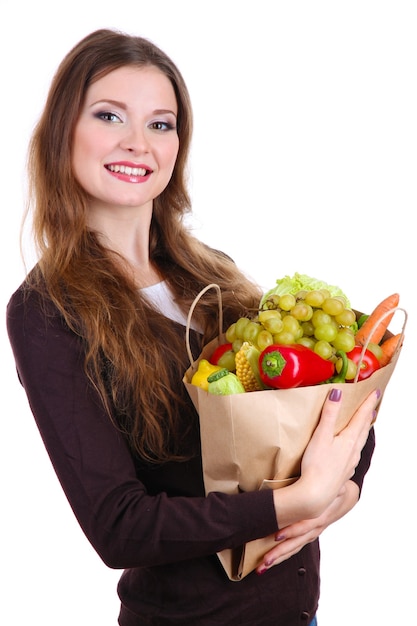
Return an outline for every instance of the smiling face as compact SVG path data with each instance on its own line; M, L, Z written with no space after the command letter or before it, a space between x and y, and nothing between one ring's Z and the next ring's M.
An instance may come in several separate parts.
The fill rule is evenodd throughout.
M72 164L75 177L90 197L90 208L92 213L129 209L146 206L151 209L153 200L165 189L172 175L179 148L179 141L176 128L177 112L177 103L174 90L168 78L157 67L149 66L141 68L128 66L114 70L90 85L75 129L72 156Z

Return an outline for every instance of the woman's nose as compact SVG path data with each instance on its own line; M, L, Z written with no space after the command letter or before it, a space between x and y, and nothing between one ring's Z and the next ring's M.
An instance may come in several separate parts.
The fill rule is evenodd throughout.
M120 142L121 147L125 150L136 153L149 152L149 146L146 135L146 131L139 127L134 127L132 126L127 129Z

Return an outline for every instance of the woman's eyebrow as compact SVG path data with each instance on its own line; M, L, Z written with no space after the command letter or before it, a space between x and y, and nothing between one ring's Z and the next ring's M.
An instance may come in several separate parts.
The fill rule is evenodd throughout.
M123 102L117 100L109 99L99 99L98 101L92 102L90 106L95 106L99 104L107 104L111 105L116 106L124 110L128 110L128 106ZM170 109L156 109L151 113L156 114L170 114L177 118L177 113L176 113Z
M170 114L174 116L175 117L177 117L177 113L176 113L170 109L157 109L152 112L155 114Z
M111 99L101 98L100 99L91 103L90 106L94 106L100 104L108 104L116 106L122 108L126 110L127 109L127 105L123 102Z

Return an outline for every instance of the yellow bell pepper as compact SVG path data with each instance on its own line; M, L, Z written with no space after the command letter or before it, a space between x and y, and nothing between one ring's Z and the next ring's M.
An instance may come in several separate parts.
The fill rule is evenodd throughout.
M208 376L213 373L222 369L220 366L214 365L205 359L201 359L199 363L198 368L192 377L191 383L207 391L208 389Z

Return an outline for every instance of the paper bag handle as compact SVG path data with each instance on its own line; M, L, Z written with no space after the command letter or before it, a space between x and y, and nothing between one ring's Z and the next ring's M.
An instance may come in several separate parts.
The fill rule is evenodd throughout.
M201 298L208 290L213 289L217 291L218 298L219 312L218 323L219 321L219 331L218 335L220 339L223 332L223 311L221 290L219 286L215 283L211 283L204 288L198 293L190 307L187 318L186 327L186 347L191 366L195 365L194 364L194 360L191 349L190 342L190 333L191 321L194 310L196 306Z
M392 315L397 311L402 311L404 315L404 320L401 332L397 346L395 351L390 361L394 361L398 354L401 348L403 341L405 329L408 317L408 313L404 308L400 307L395 307L388 310L381 315L376 321L374 325L371 329L365 342L362 349L358 363L357 371L353 382L357 383L360 372L360 366L364 357L367 348L370 342L371 337L381 321L390 315Z

